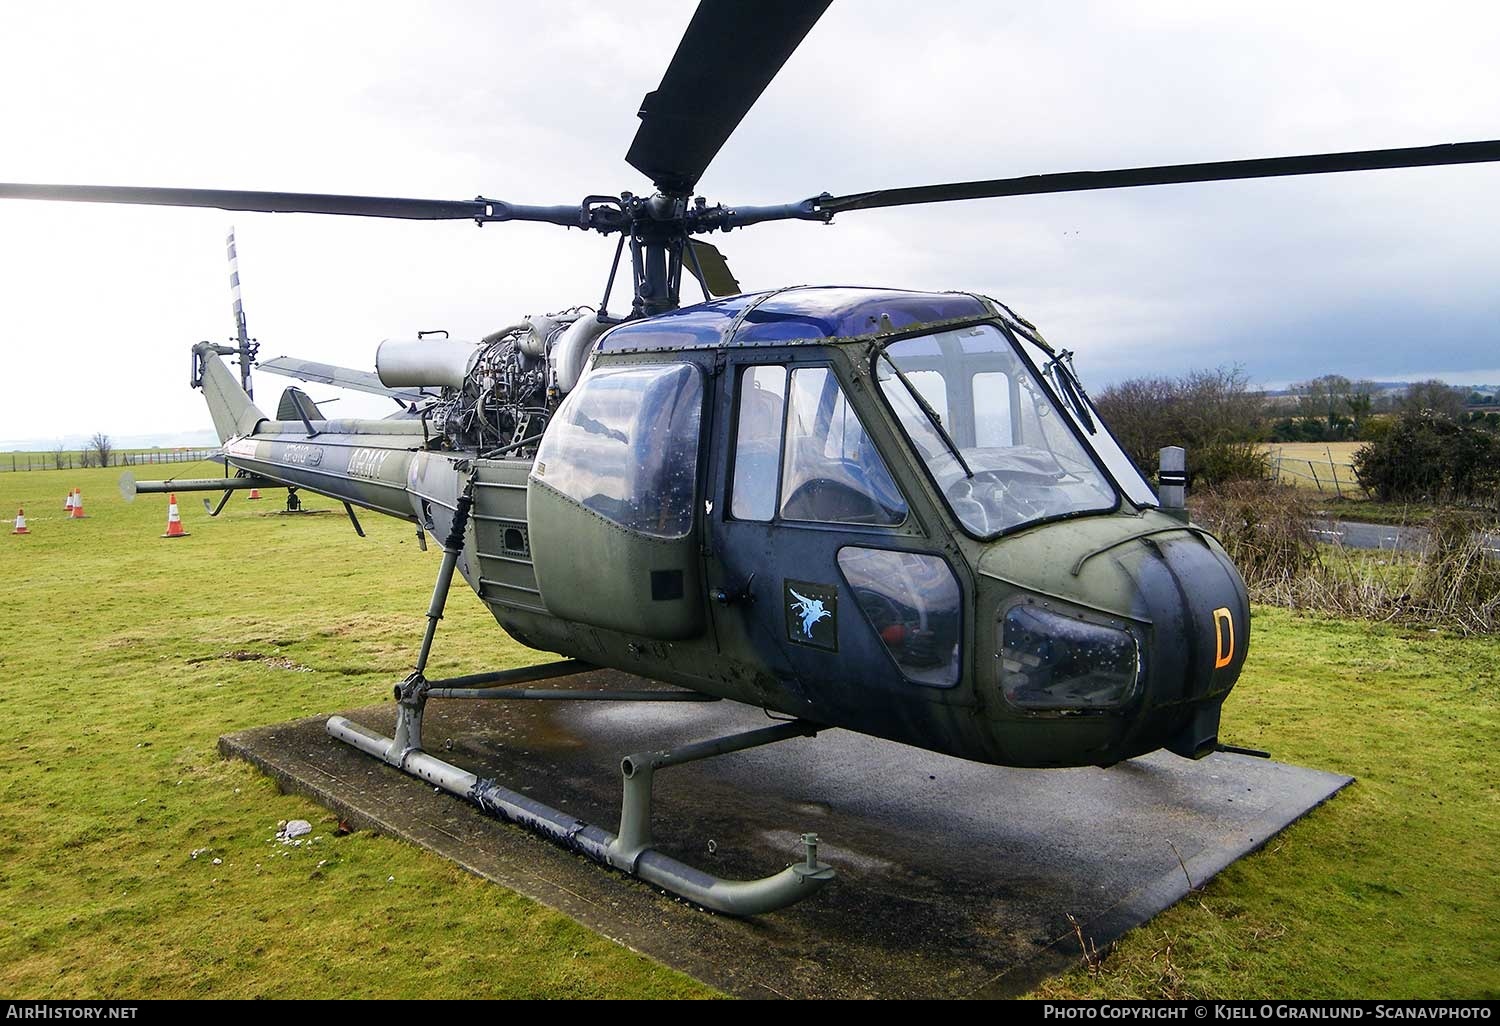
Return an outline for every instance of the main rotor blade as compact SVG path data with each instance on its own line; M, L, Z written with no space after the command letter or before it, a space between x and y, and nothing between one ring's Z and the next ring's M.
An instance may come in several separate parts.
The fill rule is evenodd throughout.
M1480 141L1398 149L1389 149L1110 170L1057 173L1005 179L891 189L814 199L815 210L826 217L845 211L971 199L1127 188L1156 185L1237 180L1301 175L1500 161L1500 141Z
M652 180L665 193L687 194L737 126L829 5L830 0L702 0L658 88L644 97L638 116L642 122L625 159Z
M202 207L244 211L318 213L418 219L465 219L486 214L486 204L482 201L451 201L295 193L169 188L35 184L0 184L0 198L85 202Z
M521 206L483 198L459 201L280 192L112 186L0 183L0 199L14 199L177 206L278 213L314 213L426 220L539 221L575 227L581 226L582 208L576 205L549 207Z

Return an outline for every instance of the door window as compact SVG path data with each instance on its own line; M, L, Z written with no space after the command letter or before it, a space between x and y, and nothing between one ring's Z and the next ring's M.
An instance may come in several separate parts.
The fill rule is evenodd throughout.
M788 371L783 366L761 365L744 368L741 375L736 429L730 513L734 518L743 520L770 521L775 514Z
M950 687L958 683L960 668L962 602L958 582L946 561L935 555L846 546L838 551L838 564L869 623L908 680L929 686Z
M895 526L903 522L908 508L885 463L829 367L804 367L793 370L791 377L781 483L781 516L787 519L819 522Z

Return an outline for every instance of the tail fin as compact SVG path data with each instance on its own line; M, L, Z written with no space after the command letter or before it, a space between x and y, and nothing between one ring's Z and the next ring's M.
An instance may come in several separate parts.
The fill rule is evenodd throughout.
M201 387L221 443L234 436L252 433L258 424L268 418L253 402L234 375L219 356L224 349L206 341L193 346L194 371L193 381L194 387Z
M304 414L308 420L327 420L326 416L316 405L306 392L295 386L290 386L285 389L279 402L276 420L281 421L297 421L302 419Z

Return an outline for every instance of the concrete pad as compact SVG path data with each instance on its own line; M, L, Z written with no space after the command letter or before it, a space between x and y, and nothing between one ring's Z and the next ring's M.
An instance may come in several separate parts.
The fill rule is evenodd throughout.
M699 868L727 878L758 878L797 860L804 830L821 835L820 858L838 868L839 878L802 904L757 919L740 920L708 913L482 813L327 736L322 716L221 737L221 752L252 761L290 791L310 796L352 823L416 843L729 993L750 997L938 997L1014 995L1073 962L1077 950L1067 912L1100 947L1147 920L1276 833L1351 782L1344 776L1224 753L1193 763L1161 752L1105 770L1017 770L979 765L839 730L661 771L656 782L655 826L658 848ZM763 711L730 703L630 703L447 700L428 703L424 738L431 753L612 831L618 826L620 756L764 726ZM613 671L595 671L542 686L649 687L651 683ZM342 713L388 736L394 728L394 703Z

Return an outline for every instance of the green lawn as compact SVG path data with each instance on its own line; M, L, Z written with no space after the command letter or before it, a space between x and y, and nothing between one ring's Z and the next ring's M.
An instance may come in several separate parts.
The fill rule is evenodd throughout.
M165 495L122 503L111 471L0 474L0 509L26 504L31 537L0 536L0 667L7 685L0 695L0 990L8 996L345 996L461 997L704 996L713 992L532 902L400 842L364 834L334 837L332 817L307 800L285 795L247 764L220 760L215 743L221 733L381 700L410 668L437 556L417 551L412 527L372 514L362 518L369 538L357 539L342 513L300 518L275 517L283 492L254 504L237 495L219 521L207 518L197 495L179 495L190 538L164 541ZM438 674L518 662L531 657L502 634L478 602L455 594L431 665ZM271 841L279 819L310 819L320 840L292 849ZM61 501L74 483L83 487L89 520L66 522ZM215 467L178 468L180 476L211 476ZM222 658L237 651L272 656L275 661ZM331 501L310 497L307 506L338 509Z
M365 834L337 837L326 812L215 752L220 733L382 700L410 666L437 558L417 551L410 527L369 514L361 541L340 514L279 518L280 492L257 504L237 496L217 521L204 515L198 495L180 496L190 539L164 541L165 497L122 503L113 470L0 474L0 514L26 504L31 537L0 536L0 786L0 992L12 996L711 996L711 990L409 845ZM1126 938L1095 975L1082 968L1042 987L1043 995L1199 994L1232 997L1375 994L1500 996L1499 801L1494 746L1500 738L1500 643L1258 611L1248 669L1225 714L1225 740L1270 750L1279 758L1357 775L1359 783L1188 900ZM463 672L536 658L508 640L474 599L455 593L434 654L433 673ZM271 840L278 820L309 818L319 841L290 849ZM90 519L66 523L60 505L70 486L82 486ZM171 468L183 477L218 473L202 465Z

